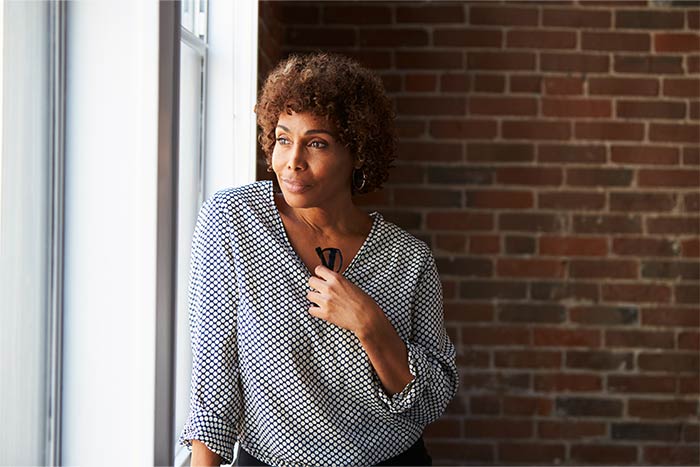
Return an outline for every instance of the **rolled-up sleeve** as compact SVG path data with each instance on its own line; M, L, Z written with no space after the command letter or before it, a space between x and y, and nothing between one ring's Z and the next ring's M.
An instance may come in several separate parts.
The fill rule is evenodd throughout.
M198 440L204 443L209 449L223 458L224 463L232 463L234 446L237 439L241 407L236 329L236 311L238 292L234 271L234 255L231 247L229 223L225 211L219 206L216 195L204 203L200 211L192 240L189 294L189 321L193 357L191 378L190 411L183 430L178 440L180 444L192 449L192 440Z
M387 395L381 387L377 390L379 396L389 412L403 416L424 427L441 416L450 401L457 392L459 379L455 361L456 351L444 327L444 318L442 288L433 256L428 252L425 258L421 275L417 283L412 302L412 337L405 341L408 353L408 365L413 378L399 394Z

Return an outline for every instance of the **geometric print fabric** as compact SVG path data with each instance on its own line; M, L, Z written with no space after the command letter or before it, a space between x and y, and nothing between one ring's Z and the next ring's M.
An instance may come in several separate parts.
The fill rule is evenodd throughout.
M444 328L441 284L430 248L422 241L372 211L373 224L368 236L342 275L375 300L406 345L412 380L399 394L386 394L365 352L353 333L308 314L310 303L306 297L310 272L291 246L275 203L272 181L267 180L217 192L201 208L192 241L189 298L189 318L193 357L189 415L178 442L191 449L191 439L198 439L230 464L236 440L250 454L267 464L280 467L372 465L405 451L420 437L425 426L440 417L457 390L458 380L454 347Z

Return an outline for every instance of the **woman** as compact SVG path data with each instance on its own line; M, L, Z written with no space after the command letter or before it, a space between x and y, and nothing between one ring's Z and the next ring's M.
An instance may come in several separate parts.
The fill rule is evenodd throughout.
M375 213L367 214L353 204L352 195L377 189L386 179L394 153L393 113L380 81L353 61L337 55L292 56L277 66L266 80L256 109L263 152L281 190L277 194L270 180L218 192L202 206L193 240L190 294L190 320L193 354L191 411L179 441L193 449L192 465L215 465L232 461L234 442L240 442L239 465L309 466L316 465L430 465L430 458L420 438L425 426L439 417L456 392L458 382L454 348L444 329L441 287L432 255L427 245Z

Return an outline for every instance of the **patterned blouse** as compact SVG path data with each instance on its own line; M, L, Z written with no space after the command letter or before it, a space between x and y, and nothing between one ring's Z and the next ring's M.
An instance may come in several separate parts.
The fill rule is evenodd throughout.
M193 237L189 297L189 318L193 357L189 415L178 442L191 448L191 440L198 439L227 463L232 463L236 440L251 455L272 466L372 465L405 451L420 437L425 426L440 417L457 390L458 382L454 347L444 328L441 284L429 246L372 211L372 229L342 275L372 297L386 315L406 345L412 381L398 394L387 394L358 338L351 332L308 314L311 303L306 297L310 272L292 247L275 203L272 181L262 181L218 192L202 205Z

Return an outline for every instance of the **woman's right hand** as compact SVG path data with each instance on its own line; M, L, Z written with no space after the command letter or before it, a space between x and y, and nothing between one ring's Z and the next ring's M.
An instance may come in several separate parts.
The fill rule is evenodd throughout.
M208 467L213 466L217 467L221 465L221 456L211 451L205 444L198 440L192 440L192 457L190 466L193 467L207 466Z

